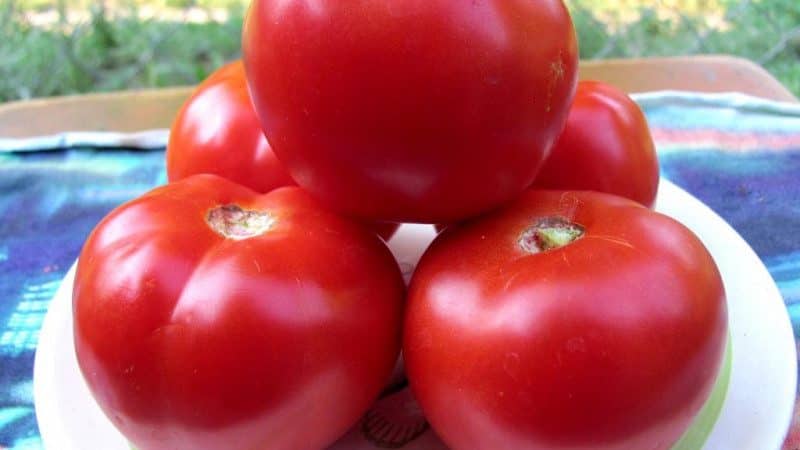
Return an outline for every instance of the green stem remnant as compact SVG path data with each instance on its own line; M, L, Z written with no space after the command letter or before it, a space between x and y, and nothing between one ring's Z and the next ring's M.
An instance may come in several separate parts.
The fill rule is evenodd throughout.
M520 237L518 243L523 250L529 253L538 253L562 247L567 245L583 236L585 232L584 228L580 225L559 216L540 218L536 223L525 231Z
M260 235L272 228L275 223L275 218L265 211L245 210L239 206L234 204L228 204L215 207L209 210L206 216L206 221L210 228L227 239L242 240Z

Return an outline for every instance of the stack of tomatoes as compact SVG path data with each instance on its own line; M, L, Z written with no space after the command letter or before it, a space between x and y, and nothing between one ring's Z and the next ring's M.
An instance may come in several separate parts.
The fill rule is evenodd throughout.
M90 235L79 260L74 291L75 346L81 370L98 404L138 449L318 449L328 446L355 424L384 388L402 350L408 382L435 432L453 449L667 449L679 439L709 396L722 360L727 327L724 291L716 265L700 241L684 225L653 211L659 168L645 118L632 100L608 84L577 81L578 46L571 19L561 0L254 0L245 22L243 60L221 68L198 88L176 118L167 150L169 183L115 209ZM402 222L438 224L444 229L424 253L407 287L386 242Z

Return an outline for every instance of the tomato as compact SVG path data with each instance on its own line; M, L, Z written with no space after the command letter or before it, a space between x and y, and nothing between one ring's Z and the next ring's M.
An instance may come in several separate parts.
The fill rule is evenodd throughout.
M425 0L366 0L350 1L254 0L244 23L243 54L254 105L272 147L298 184L336 210L364 218L387 221L433 223L457 221L505 203L529 186L564 124L575 89L578 54L575 32L569 14L561 0L489 0L479 1Z
M727 313L722 280L712 257L694 234L678 222L623 198L590 191L530 191L498 213L445 229L424 254L411 280L404 329L404 360L411 387L434 430L452 449L667 449L680 438L709 395L717 375L727 339Z
M298 187L283 188L261 195L214 175L197 175L152 191L114 210L91 234L79 258L73 294L75 348L81 371L92 393L109 419L139 450L178 449L319 449L333 442L359 419L387 382L399 353L404 284L401 273L386 245L365 227L327 211Z
M219 69L206 79L183 105L172 126L166 153L166 164L169 181L175 181L197 174L217 174L263 194L279 187L296 185L272 150L262 131L250 98L242 62L238 60ZM400 224L388 222L372 222L371 228L387 241L395 232Z
M273 152L262 131L251 102L245 78L244 66L240 60L221 67L199 85L189 99L185 102L172 125L166 153L166 164L169 181L176 181L195 174L207 173L221 176L259 192L266 193L276 188L295 184Z
M646 118L640 108L627 94L608 84L594 81L581 81L578 85L577 92L564 129L533 185L538 188L559 189L592 190L609 193L629 198L649 207L654 206L659 179L659 166L655 148Z

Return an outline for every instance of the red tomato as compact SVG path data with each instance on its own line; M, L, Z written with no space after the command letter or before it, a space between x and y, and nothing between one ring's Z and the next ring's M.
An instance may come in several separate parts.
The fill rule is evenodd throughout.
M404 359L410 384L434 430L454 449L667 449L680 438L709 395L720 366L726 340L727 316L723 284L713 259L694 234L674 220L622 198L596 192L529 191L507 208L475 221L447 228L424 254L411 281L404 330Z
M574 102L568 116L566 126L534 183L534 187L553 189L593 190L609 193L629 198L649 207L654 206L659 178L659 166L655 148L646 118L637 104L625 93L610 85L593 81L581 81L578 86Z
M398 1L382 0L337 1L254 0L247 16L243 37L244 60L255 107L271 145L296 182L339 211L374 220L433 223L458 221L509 201L532 183L541 163L563 127L576 84L577 46L573 24L561 0L489 0L479 1L425 0Z
M139 450L176 449L318 449L331 443L359 419L387 382L399 352L404 283L399 268L383 242L361 226L324 210L302 190L292 186L261 195L213 175L198 175L157 189L116 209L93 230L79 259L73 294L75 347L79 365L93 395L108 417Z
M240 60L222 67L201 83L182 107L172 126L166 153L166 164L169 181L176 181L192 175L204 173L219 175L258 192L266 193L276 188L295 184L273 152L262 131L249 96L243 64Z
M261 193L265 193L280 187L296 185L273 152L262 131L249 96L243 63L239 60L222 67L203 82L181 108L172 127L166 153L166 164L169 181L175 181L197 174L216 174ZM387 222L373 222L371 226L382 238L389 240L400 224Z

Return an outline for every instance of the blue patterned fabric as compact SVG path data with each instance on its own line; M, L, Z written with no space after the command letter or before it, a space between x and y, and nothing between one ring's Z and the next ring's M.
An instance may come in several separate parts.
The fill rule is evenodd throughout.
M139 150L119 148L83 148L56 148L45 151L0 151L0 336L0 448L33 449L41 447L32 400L32 370L38 335L48 304L93 226L114 207L166 181L162 148ZM663 175L699 198L727 220L750 244L766 264L782 291L798 337L800 333L800 188L800 107L767 102L740 96L705 96L670 93L636 97L647 114L659 150ZM787 443L796 438L798 427L794 422Z
M38 334L49 303L65 274L77 256L86 237L97 222L116 206L166 181L162 149L151 151L82 148L37 152L0 152L0 296L0 448L37 449L41 447L33 406L32 391L32 370Z

